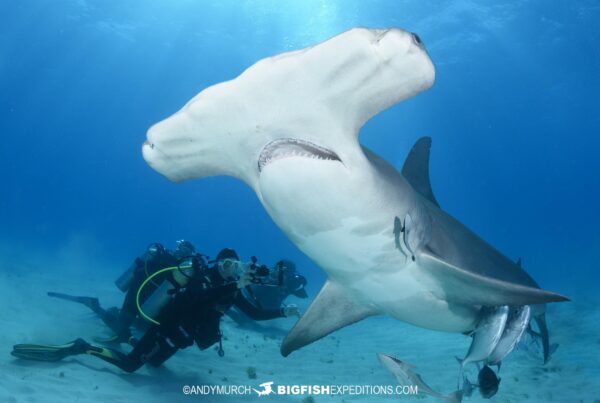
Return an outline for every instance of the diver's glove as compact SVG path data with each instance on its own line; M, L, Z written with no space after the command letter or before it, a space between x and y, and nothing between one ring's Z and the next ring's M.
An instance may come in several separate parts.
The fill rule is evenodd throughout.
M300 317L300 312L297 306L293 304L283 306L282 310L283 316L288 317L293 316Z

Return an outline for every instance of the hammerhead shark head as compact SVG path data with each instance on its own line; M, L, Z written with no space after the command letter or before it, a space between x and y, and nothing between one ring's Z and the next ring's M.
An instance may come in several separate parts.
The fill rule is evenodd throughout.
M373 315L385 314L420 327L449 332L471 332L476 328L482 307L532 305L532 314L543 319L545 303L568 300L564 296L543 289L517 264L506 257L440 208L431 188L428 165L431 139L421 138L410 152L401 172L359 142L359 132L364 123L379 112L432 86L435 76L435 68L418 35L398 29L360 29L350 30L312 47L260 60L234 79L208 87L193 98L177 113L151 127L142 148L144 158L151 167L173 181L220 175L235 176L251 187L270 216L292 242L328 274L328 279L317 297L283 342L281 352L284 356L338 329Z

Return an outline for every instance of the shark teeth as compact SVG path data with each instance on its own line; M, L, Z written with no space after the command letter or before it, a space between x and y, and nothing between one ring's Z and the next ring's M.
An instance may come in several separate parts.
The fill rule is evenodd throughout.
M341 161L338 155L334 152L328 149L308 141L292 138L281 138L270 142L266 145L261 152L258 161L258 169L260 173L264 167L275 160L294 157L305 158L320 160Z

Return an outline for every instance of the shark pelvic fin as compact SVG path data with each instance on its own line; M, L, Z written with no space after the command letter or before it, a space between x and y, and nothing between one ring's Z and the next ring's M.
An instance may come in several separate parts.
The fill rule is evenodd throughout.
M404 163L402 170L402 174L416 191L435 205L439 207L439 205L433 193L430 181L429 172L429 168L430 150L432 141L430 137L421 137L413 146L408 155Z
M354 297L348 293L346 289L334 282L327 280L323 287L308 309L288 334L281 345L281 354L286 357L292 352L317 340L341 328L378 313L375 309L364 305L356 301Z

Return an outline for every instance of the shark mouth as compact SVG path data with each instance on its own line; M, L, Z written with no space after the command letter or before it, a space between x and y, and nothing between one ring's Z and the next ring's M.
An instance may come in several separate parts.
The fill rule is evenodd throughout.
M258 169L260 173L265 166L274 161L286 158L294 157L311 158L311 159L337 161L342 162L336 153L328 149L307 141L293 138L283 138L269 142L262 150L258 160Z

